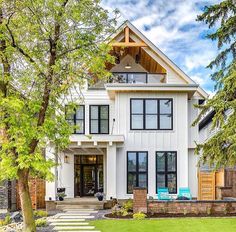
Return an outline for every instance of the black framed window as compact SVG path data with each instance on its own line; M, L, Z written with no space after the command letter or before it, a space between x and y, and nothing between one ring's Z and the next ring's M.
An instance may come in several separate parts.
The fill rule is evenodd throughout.
M80 105L73 110L71 111L66 105L66 119L68 123L74 127L74 134L84 134L85 132L85 107L84 105Z
M133 192L133 188L136 187L143 187L147 188L148 186L148 152L127 152L127 192L128 194L132 194Z
M90 105L90 134L109 134L109 106L107 105Z
M173 128L173 99L131 99L130 102L130 124L131 130L172 130Z
M162 152L156 152L156 183L157 189L161 187L165 187L168 188L170 193L177 193L177 152L170 151L164 152L160 151Z

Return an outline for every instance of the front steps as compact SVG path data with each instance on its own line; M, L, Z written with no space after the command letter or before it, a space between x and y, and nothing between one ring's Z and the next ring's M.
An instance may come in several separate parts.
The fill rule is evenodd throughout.
M89 221L85 221L88 219L92 219L96 216L93 215L98 212L97 211L89 209L89 210L82 209L81 211L77 209L78 210L72 212L68 211L65 210L65 212L56 214L54 217L48 220L51 227L52 226L53 227L53 231L58 232L102 232L97 230L96 230L94 226L89 225Z
M66 199L63 201L57 201L56 204L56 208L57 210L66 211L73 211L80 210L80 211L87 210L88 212L89 208L91 210L99 210L103 209L103 208L105 201L100 202L95 198L73 198L71 199Z

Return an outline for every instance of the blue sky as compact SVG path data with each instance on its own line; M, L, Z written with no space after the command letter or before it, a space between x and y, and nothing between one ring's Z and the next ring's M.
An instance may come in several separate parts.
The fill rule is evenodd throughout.
M196 21L196 17L200 14L206 5L210 5L219 2L219 0L102 0L103 6L111 11L111 10L116 8L120 10L121 16L118 20L121 22L127 19L129 20L148 38L172 60L186 73L206 90L211 95L214 91L214 84L209 77L212 71L205 68L209 63L217 54L217 45L205 37L208 29L206 25Z

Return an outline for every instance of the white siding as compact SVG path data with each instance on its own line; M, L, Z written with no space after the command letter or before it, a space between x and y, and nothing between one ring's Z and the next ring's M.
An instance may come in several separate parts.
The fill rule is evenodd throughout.
M194 154L194 149L189 149L188 164L189 170L188 174L189 178L189 183L188 185L190 189L191 193L194 198L197 198L198 194L198 176L197 178L198 170L197 166L198 162L198 156Z

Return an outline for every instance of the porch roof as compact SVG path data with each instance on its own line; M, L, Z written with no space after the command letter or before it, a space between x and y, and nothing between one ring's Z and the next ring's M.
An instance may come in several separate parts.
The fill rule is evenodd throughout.
M114 142L118 146L123 144L125 140L124 135L117 135L103 134L95 135L97 134L91 135L79 135L74 134L70 136L70 139L71 143L70 148L83 147L107 147L107 145L112 146Z

